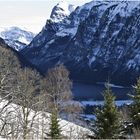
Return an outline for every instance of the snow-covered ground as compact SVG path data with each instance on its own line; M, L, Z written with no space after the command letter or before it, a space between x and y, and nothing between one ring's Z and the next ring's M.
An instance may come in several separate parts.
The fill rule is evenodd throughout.
M6 135L11 129L11 124L14 128L18 128L14 133L15 136L18 132L18 139L21 139L23 134L22 133L23 131L22 126L24 118L22 111L22 107L12 103L2 110L2 109L7 103L7 101L3 100L4 101L0 101L0 119L1 117L0 124L0 129L3 125L3 123L2 119L6 120L9 125L6 126L6 131L8 132L3 132L3 135ZM32 110L31 111L28 118L30 133L29 137L35 139L41 139L42 137L46 137L46 133L49 133L50 122L50 118L51 114L46 112L36 112ZM60 118L59 121L61 130L63 135L66 137L74 139L80 138L84 138L87 134L91 134L92 132L87 128L80 126L68 121L64 120ZM31 122L32 124L32 128L30 128ZM10 139L10 136L9 137ZM1 140L1 137L0 139Z
M103 105L104 103L104 101L81 101L81 104L85 106L89 105L94 106ZM118 100L116 102L115 100L115 104L118 106L129 105L133 102L130 100Z
M91 121L96 119L95 115L91 114L81 114L81 117L84 118L85 121Z
M99 106L104 104L104 101L82 101L80 102L82 105L83 106L85 107L89 105L90 106ZM130 105L132 102L132 100L118 100L114 102L116 103L115 104L119 107L123 106L124 105ZM91 121L96 119L95 115L93 114L81 114L81 117L84 118L85 121Z

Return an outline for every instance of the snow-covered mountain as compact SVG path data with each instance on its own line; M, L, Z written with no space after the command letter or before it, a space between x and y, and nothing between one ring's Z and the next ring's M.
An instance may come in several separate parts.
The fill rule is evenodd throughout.
M92 1L80 7L78 7L68 16L63 17L57 22L50 17L50 20L47 20L46 24L42 30L33 40L21 53L33 64L39 68L41 72L46 72L48 68L60 63L64 63L70 71L73 79L80 80L86 82L104 82L108 77L111 81L109 82L115 83L132 84L136 80L140 73L140 38L139 40L140 32L140 1L105 1ZM61 17L61 15L58 14L57 17Z
M71 14L69 13L72 13L75 9L76 7L73 5L69 4L65 1L64 0L62 1L55 6L52 11L50 17L54 22L58 22L62 20L68 16Z
M23 48L31 42L35 35L31 32L30 31L26 31L17 27L11 27L7 28L0 28L0 37L3 38L8 45L18 51L22 50Z

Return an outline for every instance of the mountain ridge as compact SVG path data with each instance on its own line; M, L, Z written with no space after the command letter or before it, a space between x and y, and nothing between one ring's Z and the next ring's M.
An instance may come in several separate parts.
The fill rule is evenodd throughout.
M117 83L126 84L133 84L136 80L140 73L140 62L139 33L139 27L140 19L139 21L140 1L111 1L113 2L105 1L93 1L75 9L69 16L58 22L55 22L51 20L47 20L45 27L42 30L33 40L28 47L21 52L31 63L39 68L41 72L46 72L48 68L52 67L61 63L65 64L70 71L71 72L71 76L74 80L78 80L86 82L103 82L110 78L112 83L119 84Z
M34 37L36 35L32 33L33 32L27 31L24 29L19 28L19 27L14 26L12 27L4 28L0 28L0 37L4 39L7 44L14 49L18 51L22 50L25 46L26 48L26 45L28 45Z

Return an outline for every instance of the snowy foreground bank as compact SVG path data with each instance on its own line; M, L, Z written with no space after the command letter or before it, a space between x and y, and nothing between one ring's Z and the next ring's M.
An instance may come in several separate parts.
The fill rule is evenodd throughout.
M5 126L4 132L3 130L0 135L1 135L0 140L3 138L11 138L22 139L23 133L23 128L25 116L23 114L23 109L22 107L12 103L10 105L6 106L7 105L7 101L4 101L0 102L0 130L2 130L2 127ZM44 112L36 112L32 110L31 110L28 118L27 118L29 123L28 124L28 131L30 131L29 136L27 136L31 139L41 139L47 137L46 133L47 134L49 133L50 121L50 113ZM91 134L91 131L88 129L77 125L71 122L69 122L65 120L60 119L60 127L62 131L62 135L67 138L71 138L75 139L80 138L86 138L84 137L88 134ZM27 111L27 109L24 110Z

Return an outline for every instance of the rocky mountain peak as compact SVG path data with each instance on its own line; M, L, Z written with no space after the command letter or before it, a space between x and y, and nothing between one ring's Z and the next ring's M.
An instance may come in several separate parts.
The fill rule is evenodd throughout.
M76 7L73 5L69 4L64 0L63 0L59 2L53 9L50 16L51 19L56 22L63 20L65 18L70 15L70 13L74 11Z

